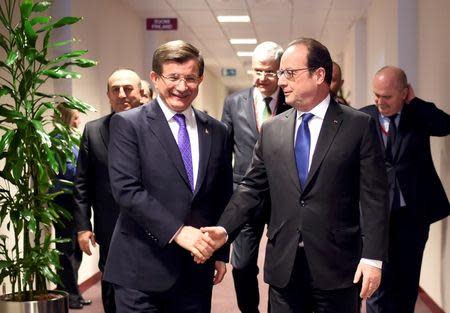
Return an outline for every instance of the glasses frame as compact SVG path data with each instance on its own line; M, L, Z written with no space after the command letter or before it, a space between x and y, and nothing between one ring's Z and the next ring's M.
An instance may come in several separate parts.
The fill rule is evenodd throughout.
M258 70L252 69L253 74L259 78L267 78L274 79L278 77L277 75L277 71L270 71Z
M188 81L186 77L182 75L176 74L170 74L173 76L166 76L162 74L159 74L160 77L164 79L169 81L172 84L176 86L182 81L184 81L186 85L193 86L198 86L200 82L200 78L199 76L195 76L195 81ZM178 76L178 79L175 79L176 76Z
M310 67L307 67L303 68L291 69L277 70L276 73L277 77L280 78L284 75L286 79L291 80L294 78L296 73L300 71L309 70L315 70L318 68Z

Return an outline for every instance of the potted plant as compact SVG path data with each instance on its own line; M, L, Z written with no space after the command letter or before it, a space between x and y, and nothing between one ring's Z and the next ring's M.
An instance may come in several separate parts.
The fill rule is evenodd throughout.
M52 312L67 312L67 300L63 293L47 291L47 282L59 283L55 269L59 267L59 253L53 248L53 244L60 239L52 239L50 227L68 213L53 203L53 199L62 192L52 192L52 187L56 176L60 170L64 171L67 159L74 158L70 148L77 143L77 139L67 125L53 121L52 115L59 114L55 106L62 101L66 107L85 113L93 108L75 97L67 95L44 92L44 88L49 89L47 84L53 79L68 79L79 78L80 74L72 70L73 67L93 67L95 62L81 57L87 50L70 51L51 58L51 48L71 45L75 41L52 42L52 34L54 30L77 22L81 19L77 17L64 17L55 21L46 13L52 3L45 1L20 0L0 0L0 55L4 55L0 61L0 225L8 231L0 235L0 282L9 280L12 289L12 293L0 296L0 312L25 312L14 305L19 305L34 309L26 312L44 312L46 307Z

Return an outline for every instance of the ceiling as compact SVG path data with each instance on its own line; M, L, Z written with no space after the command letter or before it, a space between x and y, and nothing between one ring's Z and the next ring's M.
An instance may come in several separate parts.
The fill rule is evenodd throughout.
M291 40L300 37L312 37L320 41L328 47L334 59L340 60L347 38L347 34L354 22L358 20L365 12L372 0L121 0L126 4L142 18L178 18L178 31L157 31L157 36L162 42L178 39L183 39L195 45L201 52L205 58L206 66L231 90L236 90L247 87L251 84L251 78L246 71L251 68L251 57L240 57L236 56L236 51L252 51L256 45L233 45L229 43L229 38L256 38L259 43L265 41L275 41L285 48ZM219 23L215 17L219 15L250 15L251 23ZM221 77L222 68L235 68L237 74L233 77Z

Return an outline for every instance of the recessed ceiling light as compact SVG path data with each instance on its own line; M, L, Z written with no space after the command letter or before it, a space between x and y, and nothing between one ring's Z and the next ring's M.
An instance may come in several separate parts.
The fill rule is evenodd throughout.
M253 38L234 38L236 39L231 39L229 40L231 44L255 44L257 43L257 39Z
M224 16L217 16L218 21L222 23L233 22L250 22L250 17L247 15L242 15L234 16L230 15L226 15Z
M237 54L238 56L243 57L252 57L253 53L253 51L238 51Z

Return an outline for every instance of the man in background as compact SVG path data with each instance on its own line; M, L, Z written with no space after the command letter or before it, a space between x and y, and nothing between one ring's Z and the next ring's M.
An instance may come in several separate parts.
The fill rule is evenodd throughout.
M135 72L128 69L118 69L112 73L108 79L107 88L107 96L111 105L112 113L108 115L87 123L81 139L75 183L75 200L78 205L74 215L74 219L77 225L79 247L87 254L91 256L90 242L94 247L98 241L100 248L99 270L103 273L108 253L109 245L119 212L119 208L111 193L110 181L108 171L108 158L109 126L111 118L114 114L134 108L141 104L141 79ZM106 313L116 313L113 285L103 280L101 284L103 306ZM91 207L94 214L94 228L91 223Z
M145 80L141 80L141 102L142 104L149 103L153 98L153 91L149 82Z
M342 74L341 67L337 63L333 61L332 78L332 80L330 86L330 93L332 98L337 102L344 105L349 105L347 101L342 97L342 93L341 89L343 85L344 81L342 78Z
M404 71L394 66L386 66L379 70L374 77L372 86L376 104L360 109L375 118L377 124L378 144L383 148L390 192L390 214L389 257L383 268L383 274L380 288L367 302L367 313L413 313L417 299L423 251L428 237L430 224L447 217L450 212L450 205L433 163L430 147L430 136L445 136L450 134L450 116L431 103L415 97L413 89L408 83Z
M255 143L259 137L259 133L262 123L269 118L287 110L291 107L286 105L283 92L278 86L278 80L276 73L279 67L283 49L277 44L273 42L263 42L256 47L252 57L253 79L254 83L253 87L240 91L229 96L225 99L222 120L227 126L230 149L233 153L234 159L233 182L235 188L241 181L250 163ZM233 248L231 257L232 271L239 309L244 313L254 313L259 312L259 293L257 276L259 272L257 264L259 246L268 215L263 213L269 211L270 199L265 199L261 204L260 208L253 218L244 227L233 243Z

